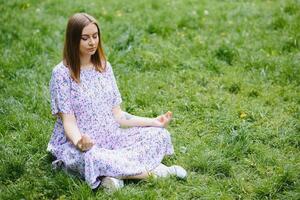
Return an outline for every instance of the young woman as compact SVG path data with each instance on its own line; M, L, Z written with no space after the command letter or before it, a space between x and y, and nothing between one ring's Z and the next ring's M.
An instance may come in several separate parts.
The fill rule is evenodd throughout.
M153 118L147 118L134 116L122 110L120 106L122 101L110 63L106 59L102 47L100 30L97 22L93 17L85 13L77 13L70 18L67 25L63 56L63 61L53 69L50 85L51 101L51 110L53 115L58 117L47 150L53 154L56 159L53 163L54 167L63 167L66 171L78 173L93 189L101 185L115 190L123 186L123 179L143 179L151 175L162 177L170 175L175 175L181 178L185 178L187 173L182 167L176 165L169 167L161 164L163 157L174 153L169 132L165 129L172 117L172 112ZM125 126L130 128L120 128Z

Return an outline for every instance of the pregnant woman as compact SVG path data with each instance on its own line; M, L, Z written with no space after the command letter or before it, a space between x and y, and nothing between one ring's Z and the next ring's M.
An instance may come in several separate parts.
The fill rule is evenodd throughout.
M168 167L161 163L164 156L173 154L173 148L169 132L165 129L172 117L172 113L168 112L155 118L149 118L134 116L122 110L120 106L122 100L116 82L111 65L106 59L103 49L99 25L93 17L85 13L78 13L70 17L67 25L63 56L63 60L53 69L50 85L51 103L51 112L57 119L47 150L56 158L52 163L55 168L61 167L68 172L77 174L84 179L93 189L101 185L106 188L115 189L123 187L123 179L144 179L151 175L158 177L163 177L174 175L180 178L185 178L187 174L182 167L175 165Z

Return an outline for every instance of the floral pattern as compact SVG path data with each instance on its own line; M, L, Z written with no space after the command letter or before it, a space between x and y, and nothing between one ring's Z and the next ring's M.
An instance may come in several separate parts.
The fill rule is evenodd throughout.
M121 104L122 100L116 82L111 65L107 61L106 70L101 73L93 69L89 69L81 70L80 75L81 84L78 84L72 79L68 68L61 61L53 70L50 83L51 105L51 111L57 118L52 135L47 150L53 154L55 158L52 164L56 168L62 168L69 173L74 173L85 179L92 189L100 185L102 177L107 176L113 177L138 175L143 172L152 170L159 165L165 155L170 155L174 152L169 132L165 128L151 127L134 127L125 129L120 127L113 117L112 108L117 105ZM59 112L63 113L74 114L76 118L78 127L81 132L90 136L96 144L89 151L85 152L80 151L66 138L61 118L57 115Z

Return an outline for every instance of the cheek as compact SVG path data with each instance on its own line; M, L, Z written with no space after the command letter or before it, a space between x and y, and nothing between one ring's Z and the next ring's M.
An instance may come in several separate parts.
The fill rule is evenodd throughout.
M99 44L99 38L95 39L96 46L100 45Z
M81 41L80 44L80 49L85 49L87 46L87 42L85 41Z

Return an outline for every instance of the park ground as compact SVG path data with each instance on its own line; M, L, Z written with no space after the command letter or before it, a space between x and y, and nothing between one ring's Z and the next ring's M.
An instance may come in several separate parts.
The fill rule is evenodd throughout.
M0 199L195 199L300 199L300 129L299 120L300 88L300 2L296 0L224 0L190 0L92 1L76 0L72 1L0 0L0 56ZM135 115L154 117L170 109L174 114L174 119L168 129L171 133L176 155L164 159L163 162L168 165L176 163L186 168L189 174L186 181L178 180L174 177L159 180L151 179L135 182L127 181L124 188L114 193L110 193L100 189L92 191L85 182L75 177L70 177L61 171L54 171L51 167L51 158L46 149L55 121L50 112L49 82L52 69L61 59L65 29L68 17L77 12L86 12L96 17L100 24L106 54L113 67L123 99L122 108Z

